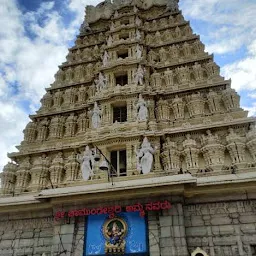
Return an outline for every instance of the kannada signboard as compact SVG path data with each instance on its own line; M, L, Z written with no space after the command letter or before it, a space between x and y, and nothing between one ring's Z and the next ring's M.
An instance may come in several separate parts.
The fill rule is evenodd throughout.
M146 212L151 211L167 210L171 208L171 205L169 201L166 200L161 202L162 201L151 202L143 204L139 203L122 207L123 206L117 205L107 207L87 208L80 209L76 210L69 210L68 212L64 211L59 211L55 213L55 220L59 220L65 217L71 217L69 218L81 216L102 215L106 215L105 214L109 216L109 218L114 218L116 214L118 214L122 212L138 212L141 217L145 216Z

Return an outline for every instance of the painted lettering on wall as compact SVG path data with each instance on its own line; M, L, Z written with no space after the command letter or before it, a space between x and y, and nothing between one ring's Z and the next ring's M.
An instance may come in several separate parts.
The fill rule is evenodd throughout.
M171 208L171 204L168 200L164 201L150 202L145 204L137 203L135 204L122 207L122 206L118 205L106 207L91 208L91 209L86 208L75 210L69 210L68 212L64 211L59 211L55 213L55 220L59 220L65 217L71 217L69 218L83 216L97 215L108 214L110 218L114 218L116 214L123 212L139 212L140 216L143 217L145 216L146 212L151 211L167 210Z

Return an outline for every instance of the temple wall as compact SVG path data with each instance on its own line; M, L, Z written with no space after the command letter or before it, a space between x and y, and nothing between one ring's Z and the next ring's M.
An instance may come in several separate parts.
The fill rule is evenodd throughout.
M22 256L27 255L40 256L44 253L50 255L52 243L53 233L53 220L51 211L46 211L38 212L35 211L31 212L18 213L6 214L0 214L0 256Z
M150 256L190 256L198 247L210 256L255 256L256 234L256 200L237 200L222 202L216 202L212 199L207 202L198 199L193 204L189 199L184 206L181 198L173 198L172 209L148 213L148 237ZM24 256L43 256L58 255L62 252L69 256L82 256L84 248L85 224L85 217L65 218L58 221L53 220L53 210L47 210L16 213L0 214L0 256L7 256L11 255Z
M250 256L255 255L255 251L253 251L256 244L256 200L238 201L216 203L194 204L188 205L184 207L184 218L186 229L186 237L190 254L198 247L204 250L208 255L215 256Z

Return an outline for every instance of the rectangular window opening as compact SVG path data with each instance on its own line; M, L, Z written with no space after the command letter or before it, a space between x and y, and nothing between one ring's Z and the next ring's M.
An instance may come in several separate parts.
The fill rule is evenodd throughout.
M122 34L119 36L119 40L123 40L121 39L126 40L129 38L129 33L124 33L126 34Z
M113 109L113 123L118 122L118 123L122 123L127 122L127 106L114 106Z
M124 59L129 57L128 50L128 49L125 50L117 52L117 58L120 59L118 58Z
M110 174L113 177L118 177L127 176L127 169L126 154L126 150L120 150L118 151L112 151L111 154L111 163L115 169L116 171L116 173L113 169L109 168L111 169Z
M122 75L120 75L116 76L116 85L123 86L127 85L128 83L128 75L126 74Z

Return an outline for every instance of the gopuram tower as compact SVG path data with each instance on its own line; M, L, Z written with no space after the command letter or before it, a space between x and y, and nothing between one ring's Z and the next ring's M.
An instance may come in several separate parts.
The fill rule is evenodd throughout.
M1 174L2 194L0 198L0 255L62 255L86 255L203 256L256 256L256 214L256 141L255 118L249 118L247 112L240 108L240 97L231 86L231 81L220 76L220 68L205 50L199 36L194 33L178 7L178 0L106 0L95 7L87 6L86 17L74 46L69 51L66 62L60 65L54 81L43 96L40 109L34 114L24 130L24 139L18 147L19 151L8 155L12 161L5 166ZM127 210L125 214L114 212L115 222L104 223L103 228L93 228L89 225L95 208L117 205ZM145 216L145 247L143 241L135 249L130 241L134 229L130 227L135 217L128 216L128 208ZM95 238L102 247L91 244L90 233L103 232L102 241ZM150 204L145 210L126 206ZM87 213L73 209L93 209ZM159 202L158 207L151 202ZM107 215L108 210L101 211Z

